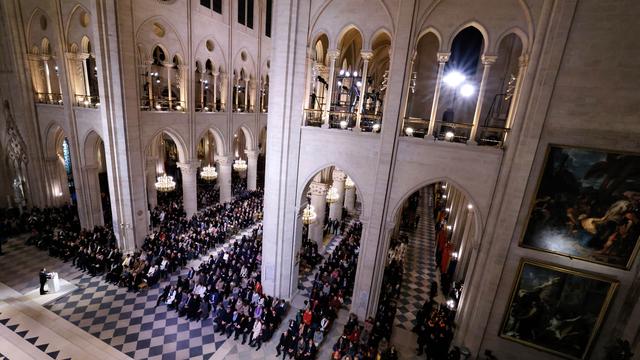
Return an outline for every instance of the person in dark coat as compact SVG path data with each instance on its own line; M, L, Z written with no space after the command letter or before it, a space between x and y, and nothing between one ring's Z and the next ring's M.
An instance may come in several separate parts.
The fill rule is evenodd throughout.
M49 274L46 272L46 268L42 268L39 274L40 288L40 295L43 295L47 293L49 291L45 291L44 288L48 278L49 278Z

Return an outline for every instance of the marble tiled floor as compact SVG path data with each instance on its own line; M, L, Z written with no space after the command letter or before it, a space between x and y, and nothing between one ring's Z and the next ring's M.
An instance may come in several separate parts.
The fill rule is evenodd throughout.
M45 267L50 271L58 272L60 278L69 280L74 279L83 274L69 262L66 263L57 258L50 257L46 251L40 250L33 246L26 245L26 241L29 236L25 234L8 240L3 245L4 256L0 257L0 281L15 290L25 294L39 287L39 281L38 274L41 268Z

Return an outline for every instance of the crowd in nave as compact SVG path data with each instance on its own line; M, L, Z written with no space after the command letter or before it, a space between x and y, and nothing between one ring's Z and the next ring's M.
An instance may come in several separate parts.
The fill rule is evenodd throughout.
M298 360L306 360L315 358L319 347L329 331L341 308L352 292L357 265L362 229L362 223L355 221L346 228L340 241L331 254L327 256L319 266L314 278L313 285L305 302L305 307L297 313L295 319L290 320L287 330L281 335L276 348L278 356L288 357Z

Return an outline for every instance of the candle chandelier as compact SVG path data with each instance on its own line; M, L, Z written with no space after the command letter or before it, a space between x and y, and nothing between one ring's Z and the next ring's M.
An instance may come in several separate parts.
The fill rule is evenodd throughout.
M339 200L339 195L337 189L332 185L329 189L326 196L326 202L330 204L334 203Z
M247 163L245 160L241 159L237 159L234 161L233 168L234 170L238 172L242 172L247 171L248 167Z
M210 165L206 165L208 166L203 167L200 173L201 178L207 181L212 181L216 179L217 179L218 175L216 171L215 167L214 167Z
M315 223L317 216L316 211L315 213L314 207L309 204L307 204L307 205L304 209L302 214L302 218L303 224L307 225Z
M173 177L167 175L163 173L162 175L157 178L157 182L155 184L156 190L162 192L170 192L176 189L176 184L174 180L173 182Z

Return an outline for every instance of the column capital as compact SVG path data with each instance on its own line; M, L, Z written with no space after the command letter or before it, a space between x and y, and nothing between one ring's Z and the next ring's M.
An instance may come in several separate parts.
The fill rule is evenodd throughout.
M194 174L196 173L199 166L199 162L197 161L189 161L191 162L180 163L182 162L176 164L181 170L182 173L186 175L187 174Z
M518 59L519 68L520 67L524 67L528 65L529 61L529 55L527 54L522 54Z
M220 166L230 166L232 165L234 160L233 156L229 155L224 155L226 156L220 156L216 158L216 160Z
M372 59L370 58L373 58L373 54L374 55L372 51L361 51L361 56L364 61L368 61Z
M163 62L162 65L167 68L174 68L172 67L177 66L172 62Z
M483 65L488 66L493 65L496 61L498 57L497 55L482 55L481 59Z
M336 49L331 49L327 51L327 56L329 60L330 61L334 61L340 54L340 50Z
M313 181L310 185L309 189L312 196L314 195L317 196L325 196L327 192L328 188L327 184L326 184L319 182Z
M216 77L220 75L220 72L217 70L216 70L212 72L212 76Z
M318 73L322 73L326 71L328 71L327 70L326 66L320 63L317 63L313 65L313 70L317 72Z
M450 52L438 52L437 55L437 59L439 63L444 63L448 62L449 59L451 54Z
M245 154L246 154L248 159L257 159L259 152L258 150L245 150Z
M332 180L335 181L342 181L342 182L346 181L346 175L343 171L335 168L332 174Z

